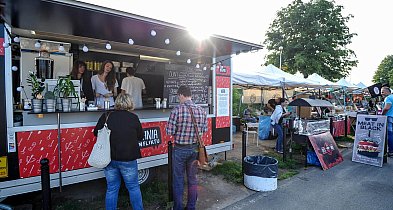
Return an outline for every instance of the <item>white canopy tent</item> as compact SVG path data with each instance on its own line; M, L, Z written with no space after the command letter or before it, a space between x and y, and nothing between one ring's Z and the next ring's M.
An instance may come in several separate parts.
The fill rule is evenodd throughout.
M249 74L245 73L240 73L234 72L233 74L232 81L233 85L246 86L266 87L282 87L282 85L281 81L277 78L271 76L258 73Z
M309 80L317 82L322 86L339 87L339 86L332 82L324 78L316 73L314 73L307 78L308 80L309 78Z
M357 83L359 84L356 84L357 87L363 89L367 88L367 86L361 82Z
M340 80L335 83L335 84L341 86L339 87L344 87L352 89L358 89L358 87L350 83L343 78L340 79Z
M311 81L301 77L298 77L289 73L283 71L275 66L271 64L267 66L262 70L257 73L259 73L270 77L273 78L279 79L283 84L284 82L285 87L312 87L319 86L319 84L313 81Z

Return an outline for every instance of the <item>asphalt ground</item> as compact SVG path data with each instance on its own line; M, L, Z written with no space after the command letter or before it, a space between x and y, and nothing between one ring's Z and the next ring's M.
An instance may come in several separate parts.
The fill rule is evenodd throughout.
M228 206L223 209L230 210L238 209L257 210L261 210L266 209L273 210L277 209L281 210L286 209L296 210L315 209L338 209L353 210L393 209L393 158L388 158L388 162L384 164L382 168L374 166L353 162L351 161L352 155L352 149L348 149L343 152L344 160L343 162L325 171L316 167L312 167L289 179L279 182L277 190L270 192L258 192Z

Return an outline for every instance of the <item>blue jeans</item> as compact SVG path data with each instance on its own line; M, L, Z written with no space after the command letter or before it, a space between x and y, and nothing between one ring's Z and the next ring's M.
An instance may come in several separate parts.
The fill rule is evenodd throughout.
M184 210L183 204L184 182L184 172L186 171L187 175L188 191L187 210L195 210L196 206L197 194L197 188L198 184L197 179L197 152L198 146L196 145L177 146L175 145L173 153L173 182L174 210Z
M283 146L283 136L282 125L280 124L276 124L272 125L276 132L278 136L276 144L276 151L280 151L281 153Z
M143 210L142 197L138 181L138 173L137 162L136 160L132 161L114 161L112 160L108 166L104 168L104 171L107 182L106 200L106 210L116 210L117 208L118 194L121 183L121 176L123 178L125 185L129 192L130 202L134 210Z
M388 151L389 153L393 153L393 117L388 116L387 119L387 128L388 144Z

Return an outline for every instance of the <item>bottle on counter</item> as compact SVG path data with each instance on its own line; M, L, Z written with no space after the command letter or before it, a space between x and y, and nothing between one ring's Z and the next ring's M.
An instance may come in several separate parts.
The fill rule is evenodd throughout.
M156 105L156 109L160 109L161 107L160 108L161 102L161 98L155 98Z
M162 108L166 109L167 107L167 98L163 98L162 104Z

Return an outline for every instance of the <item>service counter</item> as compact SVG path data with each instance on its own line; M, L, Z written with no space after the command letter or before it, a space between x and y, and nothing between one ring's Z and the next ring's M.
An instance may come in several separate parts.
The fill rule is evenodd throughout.
M61 123L64 124L78 123L97 122L100 116L106 111L113 111L113 109L107 110L103 110L85 111L79 111L63 112L59 111L53 112L48 112L34 113L30 111L22 111L23 121L23 126L51 125L57 124L57 114L60 113L61 115ZM142 122L148 119L167 118L169 117L170 111L173 109L156 109L149 108L145 109L132 110L132 112L136 114L140 118L141 122Z

